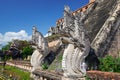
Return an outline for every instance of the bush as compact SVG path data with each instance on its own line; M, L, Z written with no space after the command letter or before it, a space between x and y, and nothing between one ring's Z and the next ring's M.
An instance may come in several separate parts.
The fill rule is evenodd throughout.
M115 72L120 72L120 66L119 68L120 64L120 58L118 58L116 59L111 56L106 56L105 58L101 59L100 58L100 62L99 69L102 71Z
M42 69L44 70L48 69L48 65L45 63L42 64Z

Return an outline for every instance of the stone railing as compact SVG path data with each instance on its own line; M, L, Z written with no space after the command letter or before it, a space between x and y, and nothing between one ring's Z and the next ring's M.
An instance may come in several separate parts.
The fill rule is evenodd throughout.
M33 74L33 78L36 80L62 80L62 76L64 76L60 73L59 73L48 71L34 70L36 71L32 72Z
M87 80L120 80L120 73L109 72L95 71L87 71L87 76L89 79ZM37 79L42 80L61 80L63 75L64 74L52 71L47 71L35 70L33 73L34 79L35 79L39 80ZM32 68L30 64L26 62L18 61L14 61L10 62L10 61L6 63L7 65L14 66L27 71L31 71L31 67Z
M0 60L0 65L3 65L5 63L1 61Z
M31 72L32 66L28 63L27 63L20 61L10 61L6 62L7 65L14 66L27 71Z
M109 72L95 71L87 71L87 74L88 80L120 80L120 73ZM33 72L34 76L34 79L39 80L37 79L42 80L62 80L62 76L64 76L62 74L53 72L45 71L44 71L37 70ZM87 80L87 79L86 78L86 80Z
M88 78L90 78L90 80L120 80L120 73L109 72L95 71L88 71L87 74Z

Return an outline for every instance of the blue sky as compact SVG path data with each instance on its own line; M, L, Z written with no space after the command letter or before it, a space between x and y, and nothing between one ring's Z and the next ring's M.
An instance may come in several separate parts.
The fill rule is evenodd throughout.
M4 36L7 32L13 32L17 33L21 31L21 30L26 31L24 32L28 35L31 35L32 33L32 26L37 26L39 31L43 33L43 35L45 35L50 26L55 26L56 20L62 17L63 15L64 4L65 5L66 5L70 6L71 10L75 10L88 3L90 1L88 0L0 0L0 35Z

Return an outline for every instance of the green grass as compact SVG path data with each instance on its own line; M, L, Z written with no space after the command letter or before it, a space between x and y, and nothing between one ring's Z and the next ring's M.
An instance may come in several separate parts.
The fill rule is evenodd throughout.
M5 70L4 68L3 74L7 75L8 76L12 78L10 79L15 78L18 80L31 80L30 76L30 72L27 72L18 68L10 66L5 66Z
M47 42L50 42L58 39L62 36L58 34L56 34L52 35L45 38L49 41Z

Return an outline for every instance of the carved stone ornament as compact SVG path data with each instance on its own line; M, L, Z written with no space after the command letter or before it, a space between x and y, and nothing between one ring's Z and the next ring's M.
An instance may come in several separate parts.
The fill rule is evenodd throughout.
M36 27L33 27L32 41L35 45L34 48L35 46L35 51L33 53L31 57L31 64L33 67L32 71L34 71L36 69L41 69L41 65L44 58L48 55L49 51L49 49L47 41L44 37L40 32L38 32Z
M83 25L81 21L79 16L75 16L71 15L70 11L68 10L66 10L68 9L66 8L71 9L69 8L68 7L69 6L65 7L64 16L64 26L63 26L66 33L67 34L69 34L69 40L70 38L69 42L70 42L65 50L63 55L62 66L64 73L64 77L69 78L65 80L77 80L82 77L86 74L86 68L85 59L88 54L89 54L90 48L90 43L88 37L87 38L86 33Z

